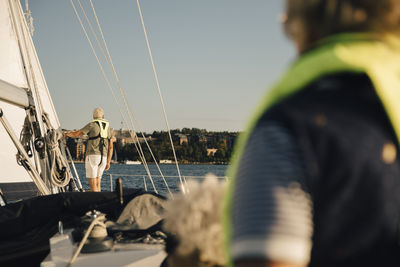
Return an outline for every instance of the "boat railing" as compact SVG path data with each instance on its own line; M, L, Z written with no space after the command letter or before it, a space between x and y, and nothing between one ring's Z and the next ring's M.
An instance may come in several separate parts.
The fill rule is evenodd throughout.
M109 176L110 190L111 191L113 191L113 179L115 178L128 177L131 179L142 180L143 184L143 187L145 191L149 191L148 187L147 182L150 178L147 174L135 174L137 175L129 174L110 173L106 173L104 174ZM205 178L205 176L184 175L181 175L182 178L185 184L187 180L193 179L197 179L200 180ZM179 176L170 176L152 175L151 178L161 178L163 177L167 180L174 180L179 181ZM214 176L218 179L225 180L227 180L227 176ZM153 190L157 192L157 191L153 183L151 183L153 187Z

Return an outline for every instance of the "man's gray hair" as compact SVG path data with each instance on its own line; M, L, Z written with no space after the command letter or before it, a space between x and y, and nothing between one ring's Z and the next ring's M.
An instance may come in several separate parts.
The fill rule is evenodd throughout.
M93 119L100 119L104 118L104 112L102 108L95 108L93 112Z

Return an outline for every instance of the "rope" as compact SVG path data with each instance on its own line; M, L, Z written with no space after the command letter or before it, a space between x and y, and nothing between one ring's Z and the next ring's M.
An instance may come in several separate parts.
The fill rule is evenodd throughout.
M105 219L100 216L95 218L94 218L90 225L89 226L77 249L74 254L67 266L70 267L75 261L83 247L93 229L96 223L98 223L101 219Z
M117 99L115 95L112 87L106 75L104 70L91 41L80 17L73 2L73 0L70 0L72 6L83 31L95 57L102 74L105 81L112 95L115 102L117 103L118 109L123 120L125 120L125 118L123 114Z
M107 86L109 89L117 106L121 116L124 122L125 121L126 122L125 116L124 116L119 103L116 97L113 89L109 81L102 65L97 54L91 41L84 25L78 13L74 3L73 4L73 0L70 0L72 6L83 31L90 46L93 54L95 57L102 74L104 79L106 82ZM141 158L144 158L144 153L143 156L142 156L140 151L135 144L137 150ZM151 175L148 168L144 168L150 177ZM82 5L81 8L83 8ZM133 135L132 138L134 138Z
M59 142L63 136L61 132L54 129L50 123L46 113L43 117L44 122L49 130L48 131L44 138L48 151L49 158L50 162L50 179L52 184L58 187L62 187L67 186L72 176L72 174L69 168L68 163L66 159L62 154L61 150L59 146Z
M137 120L132 109L130 107L127 101L126 96L122 87L111 57L97 14L93 4L92 0L90 2L92 9L104 46L100 42L94 29L80 0L77 0L89 26L105 58L111 69L119 89L130 120L131 127L136 133L134 120L137 124ZM126 124L128 124L122 113L120 106L116 98L112 87L109 82L95 50L80 17L72 0L70 0L78 19L99 65L104 77L108 84L110 90L119 109L121 116ZM164 102L163 102L158 79L150 49L146 31L144 28L146 38L154 72L155 74L157 86L161 100L162 105L167 126L170 140L181 184L183 185L174 147L166 115ZM137 136L133 137L131 132L132 138L136 139L135 146L151 181L153 183L151 175L145 158L144 153ZM167 183L147 140L142 131L140 132L148 148L153 159L170 194L173 195ZM142 25L144 26L143 18L141 14ZM141 13L139 5L139 12ZM139 146L136 145L137 142Z
M159 166L152 150L147 140L142 131L140 132L147 147L153 160L154 161L158 171L159 172L162 179L170 195L173 196L173 195L167 182L164 175ZM139 142L140 143L138 138L136 136L137 142ZM145 162L146 161L144 158L144 161L142 159L142 162ZM151 177L149 177L151 181L152 180ZM142 150L143 156L144 157L144 154ZM146 168L147 166L147 162L146 163ZM139 124L139 128L140 130L140 126ZM142 149L141 147L140 145L140 149ZM138 123L137 120L136 123Z
M66 152L67 152L67 155L69 158L74 171L76 182L77 180L78 186L79 191L84 192L84 188L83 190L79 175L76 169L75 164L71 155L69 148L64 144Z
M20 53L24 68L25 77L28 84L28 88L31 92L33 91L32 97L36 96L35 103L37 103L35 113L38 118L37 114L42 114L42 110L43 110L39 94L38 93L36 80L33 74L33 70L31 60L27 43L28 43L27 39L24 33L23 25L20 23L24 23L25 20L21 8L15 7L15 1L9 1L9 6L12 11L12 21L17 35L19 50L20 48ZM40 127L43 127L41 120L38 120ZM20 5L19 1L17 4ZM17 11L14 10L17 9Z
M80 0L77 0L88 24L92 32L103 55L106 59L108 63L108 56L107 58L106 53L103 46L102 45L94 29L92 24L89 19L85 10Z
M21 164L27 171L33 181L37 187L41 195L46 195L50 194L50 191L45 184L41 178L39 174L33 164L29 161L29 157L25 151L23 147L19 141L12 128L5 116L4 115L0 117L0 122L3 126L6 131L7 132L19 153L17 155L17 162L19 161ZM18 156L20 152L21 156Z
M20 134L20 141L24 148L28 156L33 156L33 152L31 146L31 144L33 133L30 122L28 116L26 116L24 122L23 127Z
M166 186L171 196L172 194L168 184L165 179L163 174L159 166L152 150L146 138L134 113L132 109L129 105L127 99L126 101L126 96L122 87L114 65L109 51L107 43L104 36L103 31L93 4L92 0L90 2L94 16L96 20L97 26L101 35L106 53L104 53L103 45L100 44L96 34L89 19L84 10L83 6L81 4L81 8L91 29L106 60L112 70L112 72L117 84L124 102L128 115L130 119L130 124L135 133L139 132L143 138L146 145L150 153L152 158L155 163L164 183ZM135 146L138 151L140 157L146 169L150 172L148 168L147 162L144 156L144 153L137 136L135 136L137 141L139 144L139 150L135 143ZM139 131L136 131L135 126L135 122L139 127ZM125 119L124 121L127 125L128 124ZM151 179L152 183L151 175L149 175L150 179Z
M30 54L29 49L26 49L27 57L28 57L29 69L34 86L34 90L37 102L39 114L42 116L37 115L37 119L41 118L43 120L38 120L41 125L42 122L42 129L46 134L44 135L44 139L47 145L50 171L49 172L49 183L61 188L59 190L63 191L62 187L68 185L72 175L69 168L68 163L64 156L62 155L61 150L59 146L59 141L63 135L60 132L55 130L52 126L49 120L48 116L44 111L43 105L40 94L39 95L37 80L33 68ZM24 42L26 48L28 48L28 44L33 45L31 40L25 33L24 29L22 27L21 32ZM26 1L27 15L28 13L29 17L31 14L29 10L28 1ZM19 16L24 17L22 12L20 9ZM32 18L30 17L30 21L32 24ZM32 56L36 56L35 51ZM45 84L46 90L48 86ZM41 72L38 74L42 74Z
M178 174L183 190L183 193L185 193L185 190L180 171L174 146L169 125L167 116L165 108L165 106L161 92L158 76L155 66L149 41L148 35L147 33L139 0L136 0L139 13L145 38L146 43L152 67L153 73L155 80L157 89L162 107L164 118L168 132L169 138L170 140L173 153Z
M71 175L68 170L67 166L68 164L65 159L62 155L59 146L58 141L62 138L62 134L53 129L48 132L45 137L45 141L48 149L50 162L50 177L52 184L58 187L63 187L69 184ZM63 175L63 167L65 172Z
M104 71L104 69L99 59L91 41L88 35L86 30L73 2L73 0L70 0L72 6L84 33L88 41L90 46L99 66L103 76L108 86L109 90L110 90L117 105L122 118L125 123L127 124L127 122L123 114L118 101L116 97L113 89ZM137 142L135 143L135 146L142 161L145 167L145 169L150 179L151 180L152 180L150 171L147 165L147 163L145 159L144 154L137 136L133 136L131 132L131 136L134 140L136 138ZM84 14L87 14L84 10L82 5L80 5L82 10ZM130 116L132 128L134 128L133 122L131 117ZM89 24L91 25L89 20L87 16L85 15L85 16L88 21ZM96 36L96 35L92 27L91 27L94 35ZM139 150L138 147L136 143L137 143L139 143ZM127 105L125 98L125 104ZM79 4L81 2L78 0ZM98 46L102 47L100 44ZM98 40L97 36L96 38ZM129 113L127 114L130 115ZM129 107L128 110L129 111Z
M32 38L28 38L28 41L33 50L33 56L36 63L39 67L39 74L44 85L46 95L50 100L50 107L48 107L52 110L52 114L56 114L55 108L53 103L52 103L47 84L42 70L41 71L39 60L35 48L34 50L34 45L32 41ZM30 31L30 34L33 36L34 31L33 18L29 9L29 7L28 0L26 0L26 9L27 9L26 13L29 17L26 18L27 25ZM58 127L60 124L58 117L55 115L56 116L52 119L55 119Z
M40 137L46 130L41 119L44 111L40 95L38 91L38 86L35 74L32 64L32 60L36 60L36 64L38 64L37 56L31 39L29 35L29 31L20 3L15 1L9 1L9 6L12 12L12 20L18 39L18 45L20 49L20 53L24 66L24 71L29 91L33 93L32 96L34 98L35 108L33 109L35 120L38 124L41 132L35 137ZM28 171L36 173L37 169L39 166L36 151L35 154L35 162L36 166L30 166ZM49 167L46 160L44 159L42 172L44 176ZM35 182L38 186L39 190L44 193L43 188ZM39 66L39 74L43 79L43 74ZM49 188L45 187L46 194L50 194ZM48 178L47 182L51 183L51 177L45 177ZM34 54L29 54L31 49ZM46 90L48 86L45 84ZM30 121L31 127L32 125L32 121ZM18 4L18 7L14 6ZM53 110L54 106L52 106Z
M134 124L139 124L134 113L132 109L129 105L124 91L122 87L114 65L109 51L107 43L105 39L101 25L98 18L97 13L94 7L92 0L90 2L94 16L96 20L97 26L101 35L105 50L107 54L106 56L103 52L107 62L112 70L112 72L117 84L126 109L129 117L132 129L137 133ZM142 136L151 154L153 159L157 166L158 166L157 162L151 149L140 127L139 128L139 132ZM144 161L142 160L143 164L147 164L143 151L139 144ZM95 36L98 41L97 36L93 31ZM136 140L140 143L136 135ZM163 175L160 169L159 170L161 175ZM89 26L91 24L88 19ZM99 44L102 49L103 46ZM125 121L126 125L128 123Z
M27 0L25 2L25 7L26 11L25 14L28 27L29 31L31 35L32 37L34 33L34 29L33 20L32 14L29 8L29 1Z
M28 84L32 79L31 83L34 85L30 84L29 89L35 93L32 95L36 97L35 105L38 122L41 127L42 132L43 131L45 130L41 121L39 118L40 118L39 114L43 114L44 112L42 101L39 93L37 81L35 74L33 70L32 62L30 52L28 47L28 43L31 44L31 48L32 47L32 43L28 39L26 35L22 24L19 24L20 28L19 29L21 35L22 35L24 46L25 49L23 50L24 52L25 50L27 59L25 60L23 57L25 67L29 70L29 75L27 71L26 72ZM17 9L20 20L23 24L25 22L24 15L22 12L22 9ZM22 51L21 52L23 55Z

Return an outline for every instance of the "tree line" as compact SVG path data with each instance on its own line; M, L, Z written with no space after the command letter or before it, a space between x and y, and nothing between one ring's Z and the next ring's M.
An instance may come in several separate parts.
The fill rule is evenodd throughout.
M190 128L179 129L171 130L171 135L179 163L202 163L227 164L232 154L233 148L238 132L226 132L228 131L218 132L208 131L204 129ZM173 153L168 132L164 131L155 131L150 134L144 134L154 156L157 161L164 160L174 160ZM118 138L114 146L114 154L113 158L120 162L128 160L141 161L140 157L137 151L138 144L124 142L123 138ZM145 159L149 163L154 162L153 156L147 146L142 139L141 145ZM67 144L71 150L75 150L68 139Z

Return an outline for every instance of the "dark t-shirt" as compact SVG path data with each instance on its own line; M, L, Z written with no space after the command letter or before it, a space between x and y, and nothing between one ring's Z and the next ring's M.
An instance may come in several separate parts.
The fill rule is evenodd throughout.
M99 125L95 122L90 122L80 130L90 138L98 136L100 134L100 130ZM98 139L88 140L87 146L86 155L101 155L100 146L100 142L101 138L96 138ZM112 137L112 128L108 128L108 134L107 139L104 140L104 146L102 147L103 151L103 156L107 156L107 154L109 142Z

